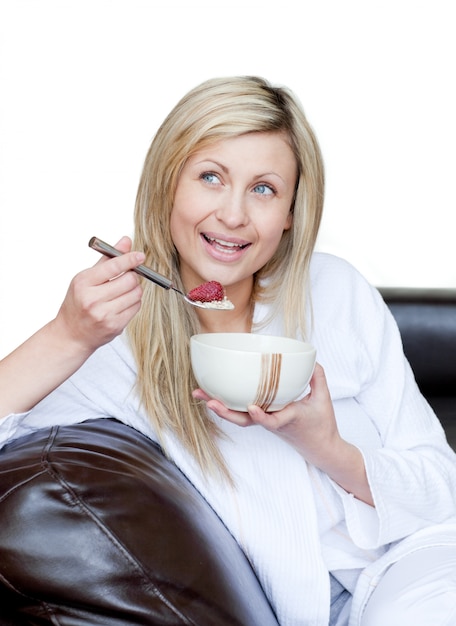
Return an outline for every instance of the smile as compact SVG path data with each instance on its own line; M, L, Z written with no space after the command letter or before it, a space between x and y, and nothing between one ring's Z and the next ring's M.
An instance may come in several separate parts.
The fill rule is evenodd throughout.
M251 245L250 243L246 243L242 244L217 238L209 237L203 233L202 236L211 246L227 254L233 254L240 250L244 249Z

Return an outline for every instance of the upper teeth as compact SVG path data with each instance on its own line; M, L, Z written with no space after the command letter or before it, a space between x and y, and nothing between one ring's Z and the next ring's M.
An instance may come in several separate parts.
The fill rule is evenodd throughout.
M207 237L209 240L217 243L220 245L222 245L228 247L240 247L243 245L241 244L236 243L232 242L229 242L215 238L209 237Z

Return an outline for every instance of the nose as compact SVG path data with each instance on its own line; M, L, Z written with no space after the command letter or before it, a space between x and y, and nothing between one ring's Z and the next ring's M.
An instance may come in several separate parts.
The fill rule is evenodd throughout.
M242 193L232 190L228 193L224 194L222 198L220 198L220 203L215 213L218 220L224 223L228 228L233 229L246 225L249 220L246 199Z

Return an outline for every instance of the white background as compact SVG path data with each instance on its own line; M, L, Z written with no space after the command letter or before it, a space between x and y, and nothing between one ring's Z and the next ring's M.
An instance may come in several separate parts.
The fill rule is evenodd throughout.
M279 0L175 1L103 0L0 0L0 358L55 314L73 274L97 260L97 256L86 244L93 234L113 243L123 234L131 234L133 204L142 163L149 143L162 119L186 91L207 78L235 74L257 74L291 87L301 100L320 141L327 167L327 200L319 248L343 256L358 267L376 285L456 286L453 217L455 209L456 97L455 93L456 29L452 0Z

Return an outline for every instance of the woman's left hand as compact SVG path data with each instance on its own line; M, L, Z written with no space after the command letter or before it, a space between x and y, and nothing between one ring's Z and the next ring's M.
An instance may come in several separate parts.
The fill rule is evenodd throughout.
M240 412L229 409L221 402L208 396L200 388L192 394L197 399L206 400L208 408L212 410L220 417L237 425L244 427L254 425L260 425L284 439L294 447L307 459L324 454L326 450L332 449L334 442L339 436L333 408L323 368L317 362L310 384L310 393L300 400L289 404L279 411L271 412L265 412L257 405L250 405L247 412Z
M248 406L248 412L241 412L230 410L221 402L208 396L200 389L193 391L193 398L207 401L207 407L215 412L220 417L242 427L259 425L274 433L293 447L309 462L322 470L348 491L372 505L372 496L367 481L363 457L359 449L340 437L333 406L326 380L324 369L317 362L310 384L310 393L303 398L286 406L281 410L269 413L254 405Z

